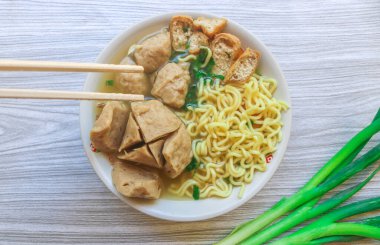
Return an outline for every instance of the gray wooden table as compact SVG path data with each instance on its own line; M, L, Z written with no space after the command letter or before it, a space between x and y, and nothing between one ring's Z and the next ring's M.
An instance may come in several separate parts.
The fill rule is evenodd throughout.
M266 44L278 59L289 84L293 106L293 126L287 153L275 175L260 193L243 206L226 215L206 221L191 223L178 223L159 220L140 213L124 204L108 191L93 170L83 151L79 127L79 102L72 101L0 100L0 244L76 243L91 244L143 243L208 244L220 239L236 225L263 212L282 196L291 194L299 187L351 137L369 122L380 105L380 1L270 1L206 1L169 1L165 4L155 0L135 1L34 0L30 1L2 0L0 4L0 58L81 61L94 61L97 55L115 35L143 19L164 12L179 10L193 10L210 11L236 21L246 27ZM20 73L0 72L0 87L46 89L81 90L86 74L78 73ZM380 174L368 186L355 196L354 200L379 195Z

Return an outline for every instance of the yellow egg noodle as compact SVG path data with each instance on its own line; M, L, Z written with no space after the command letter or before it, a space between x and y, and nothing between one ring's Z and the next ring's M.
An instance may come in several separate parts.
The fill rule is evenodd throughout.
M192 108L185 112L178 113L186 125L187 129L193 140L192 148L196 161L202 164L192 173L183 173L176 182L170 184L168 191L176 195L192 197L193 187L198 185L200 192L200 198L205 198L213 196L220 197L227 197L231 195L233 187L240 187L239 197L242 197L246 185L252 182L255 170L266 171L266 156L275 152L277 143L281 141L282 137L281 129L283 125L281 119L281 112L287 110L289 106L284 102L278 100L272 96L278 86L276 80L254 74L246 84L233 84L223 85L217 80L213 82L209 79L205 82L200 82L198 89L198 107Z

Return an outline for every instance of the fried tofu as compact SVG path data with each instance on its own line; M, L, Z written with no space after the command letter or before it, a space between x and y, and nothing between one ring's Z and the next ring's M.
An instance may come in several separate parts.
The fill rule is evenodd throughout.
M150 151L147 145L142 146L129 151L124 151L124 153L119 155L118 158L122 160L125 160L145 165L151 167L158 168L162 168L162 165L159 165Z
M165 136L173 132L179 128L182 123L180 119L168 108L159 101L157 100L151 100L149 101L139 102L135 102L131 103L132 112L141 130L142 135L146 143L149 143Z
M140 131L139 126L138 126L132 113L130 113L123 139L119 148L119 152L132 146L142 142L143 140L140 134Z
M225 33L217 34L211 44L211 49L213 53L213 58L215 62L215 66L213 68L213 73L225 76L227 72L235 61L240 55L242 52L240 39L235 36L231 34Z
M116 188L118 192L127 197L133 197L151 199L158 199L160 196L162 188L162 183L158 173L154 171L149 170L133 165L129 163L125 163L117 162L114 167L112 171L112 177L113 183Z
M106 153L117 152L123 137L126 126L129 111L126 106L122 103L117 101L110 101L112 102L107 102L101 113L99 117L96 121L90 133L90 138L93 145L96 149Z
M164 168L164 172L171 178L175 178L180 175L191 161L193 155L192 150L192 143L190 135L188 133L184 124L181 124L180 128L175 132L168 137L164 144L163 151L163 155L166 161Z
M162 151L164 144L165 140L163 139L161 139L154 142L149 143L148 146L150 150L150 151L154 157L159 166L161 167L163 166L165 161L163 157Z
M189 43L189 53L194 54L198 54L200 51L200 46L209 47L209 39L204 33L200 32L195 32L190 36Z
M186 48L186 43L187 45L189 39L193 32L193 20L191 16L188 16L182 15L180 16L173 16L171 19L169 27L170 31L172 46L172 48L176 51L184 51Z
M258 65L258 64L260 57L260 53L257 51L247 48L241 56L237 59L228 72L224 80L227 83L243 83L247 81L254 73Z
M212 38L217 34L221 33L227 24L227 20L224 18L211 18L199 17L195 20L194 21L194 25L196 29L201 29L203 33L204 33L210 38Z

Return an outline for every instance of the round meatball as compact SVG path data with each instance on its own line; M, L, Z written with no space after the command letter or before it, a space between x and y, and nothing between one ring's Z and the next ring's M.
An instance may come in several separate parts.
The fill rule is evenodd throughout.
M168 61L171 54L171 47L170 36L168 32L165 32L158 34L147 39L140 44L136 49L134 53L135 60L137 64L143 66L145 72L150 73L155 71L161 66Z
M187 66L183 66L175 63L167 63L163 68L159 70L152 88L151 93L154 96L161 99L165 104L177 109L182 107L185 102L185 98L188 91L188 86L191 81L190 75Z
M134 94L147 94L149 91L151 87L149 78L147 74L145 73L121 73L117 75L116 80L115 87L123 93Z

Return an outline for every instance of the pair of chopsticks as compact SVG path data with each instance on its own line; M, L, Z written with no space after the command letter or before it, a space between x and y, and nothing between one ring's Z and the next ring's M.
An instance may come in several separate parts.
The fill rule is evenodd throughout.
M0 60L0 71L50 71L73 72L101 72L134 73L141 73L145 70L142 66L132 65L119 65L109 64L87 63L64 62L40 61L7 60ZM21 89L0 89L0 98L21 98L44 99L57 99L80 100L111 100L134 101L144 100L144 95L136 94L107 93L89 92L61 91L43 90Z

